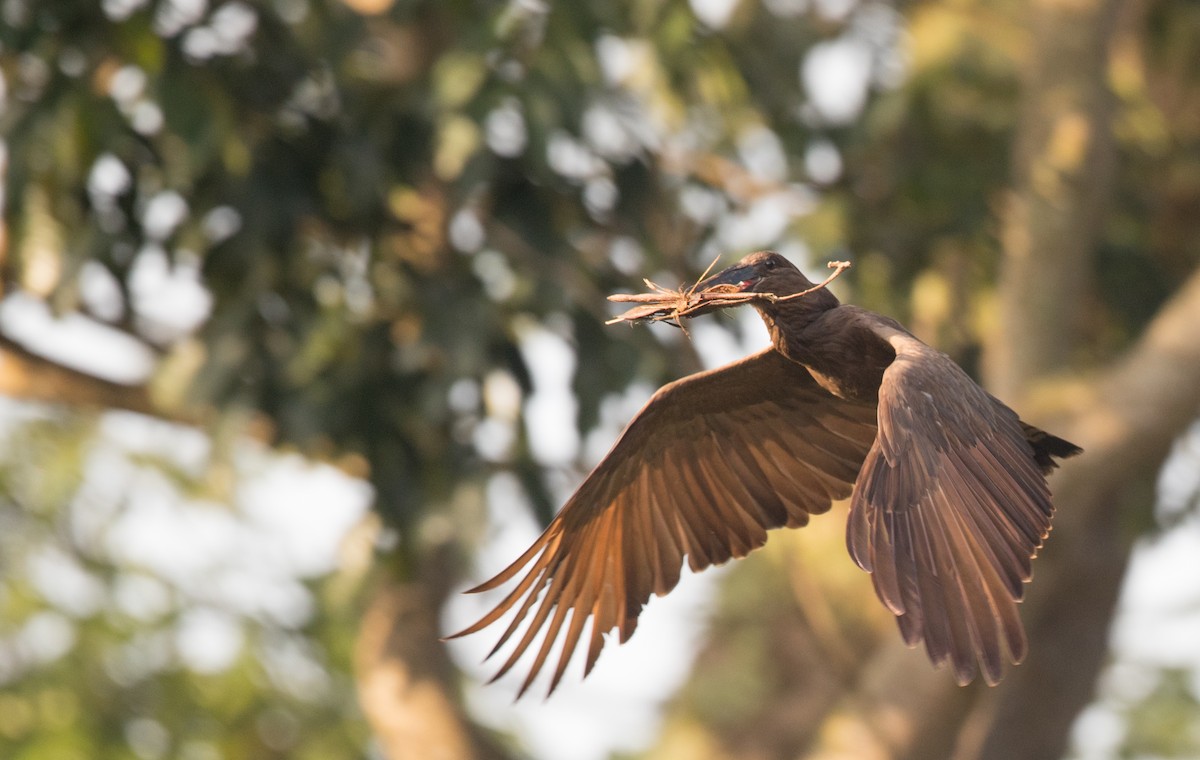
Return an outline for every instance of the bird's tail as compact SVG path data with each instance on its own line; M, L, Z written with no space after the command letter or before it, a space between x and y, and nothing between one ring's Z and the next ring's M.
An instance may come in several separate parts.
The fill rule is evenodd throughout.
M1080 454L1083 450L1078 446L1072 443L1022 421L1021 423L1025 437L1033 448L1035 459L1043 473L1047 474L1058 466L1056 459L1064 459Z

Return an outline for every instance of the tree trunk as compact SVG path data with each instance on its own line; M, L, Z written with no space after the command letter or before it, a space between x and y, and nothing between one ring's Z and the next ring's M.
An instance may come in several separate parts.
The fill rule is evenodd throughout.
M1039 579L1025 614L1032 643L1029 661L1012 675L1012 688L998 694L996 717L980 757L987 760L1013 757L1054 758L1061 757L1072 720L1091 698L1108 640L1108 629L1094 621L1110 619L1134 537L1121 528L1129 523L1129 511L1151 509L1153 480L1173 441L1186 430L1200 410L1200 341L1195 341L1195 326L1200 323L1200 268L1161 311L1134 349L1096 383L1049 392L1050 404L1064 404L1056 416L1064 419L1063 434L1085 447L1085 453L1054 482L1058 512L1054 539L1038 566ZM1053 699L1033 699L1037 695L1053 694Z
M510 756L466 716L455 685L456 673L438 633L438 611L448 589L446 579L453 578L445 549L434 552L436 558L423 564L420 575L435 581L403 580L386 569L377 576L359 632L354 661L359 700L387 760L505 760Z
M1033 410L1031 418L1084 447L1085 454L1068 462L1052 481L1058 511L1053 537L1035 567L1037 578L1022 612L1030 640L1029 660L1010 671L996 689L958 688L944 671L933 671L920 652L905 650L897 639L884 646L866 663L853 701L829 715L812 757L953 758L961 760L1057 759L1064 754L1072 722L1091 697L1107 646L1108 628L1133 539L1123 528L1130 510L1151 508L1151 481L1175 438L1185 431L1200 410L1200 342L1194 339L1195 325L1200 324L1200 269L1161 311L1135 348L1094 381L1042 388L1024 407Z
M1004 261L999 288L1002 324L985 358L988 386L1002 400L1013 401L1030 381L1066 367L1080 344L1094 252L1113 190L1114 145L1111 130L1111 95L1107 86L1108 57L1118 0L1032 0L1029 9L1032 47L1013 153L1013 186L1002 223Z

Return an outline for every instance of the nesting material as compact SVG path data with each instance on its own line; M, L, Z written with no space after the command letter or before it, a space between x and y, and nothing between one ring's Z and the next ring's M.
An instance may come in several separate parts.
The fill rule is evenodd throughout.
M851 265L845 261L831 261L827 266L834 270L824 281L813 287L797 293L782 296L768 292L756 292L739 290L733 285L721 284L701 289L704 275L691 286L674 290L662 287L648 279L642 280L651 292L635 294L615 294L608 296L608 300L619 303L631 303L638 304L605 324L670 321L682 327L682 319L700 315L717 309L742 305L754 301L781 302L803 297L817 290L824 288Z

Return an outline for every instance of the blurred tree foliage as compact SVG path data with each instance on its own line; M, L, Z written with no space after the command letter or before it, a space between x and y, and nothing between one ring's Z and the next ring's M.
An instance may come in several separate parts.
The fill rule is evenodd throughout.
M251 582L243 568L208 563L209 575L189 578L129 551L117 534L127 535L132 523L151 514L134 508L214 496L201 475L212 470L210 462L182 462L179 452L150 453L78 415L35 409L16 414L6 407L6 431L2 447L0 526L0 755L11 758L194 758L233 757L360 758L368 735L355 703L349 655L359 603L358 584L339 574L297 586L295 581L256 583L263 597L248 600L230 585ZM203 525L177 511L181 531L203 529ZM164 425L158 440L178 444L181 436ZM220 507L196 508L230 520ZM293 612L319 605L319 616Z
M149 388L153 409L171 418L253 420L269 441L366 473L376 492L376 508L400 541L391 563L400 580L417 583L441 573L421 564L444 535L421 528L428 517L451 514L455 531L470 534L480 515L480 480L495 471L513 470L544 519L554 505L520 419L521 399L533 390L520 341L534 328L569 338L587 365L573 380L581 430L595 427L603 398L639 377L660 381L697 362L685 341L601 328L604 294L649 272L695 270L719 248L718 225L770 201L768 233L740 233L739 248L777 243L808 193L787 156L802 155L813 126L798 74L809 44L839 35L852 21L806 12L741 9L722 34L700 22L686 2L587 3L552 9L538 2L396 2L371 15L362 4L334 2L15 2L3 5L6 173L4 289L44 299L58 314L82 313L135 337L158 356ZM210 313L191 330L156 321L140 270L164 259L170 271L195 271L212 299Z
M893 313L972 368L996 322L994 289L1001 258L997 220L1008 190L1030 36L1023 2L917 2L896 7L877 2L621 0L550 4L534 0L228 0L5 0L0 6L4 211L0 282L5 298L39 298L61 315L82 314L139 341L156 359L141 396L113 403L208 427L219 449L232 427L363 475L375 489L375 509L397 545L381 553L379 585L416 591L433 614L481 532L484 483L496 473L514 473L541 519L551 515L565 458L539 458L523 415L535 386L525 343L541 331L568 341L578 359L572 382L581 433L598 427L603 402L638 379L659 382L699 366L689 344L666 332L603 329L604 295L655 273L696 274L717 254L771 246L820 258L854 252L856 301ZM72 647L45 664L1 673L0 754L39 757L151 756L157 731L213 745L225 757L350 757L367 741L341 680L319 699L302 699L264 673L251 644L227 672L198 675L172 666L126 682L96 668L105 651L136 645L154 626L95 611ZM1132 343L1174 287L1198 263L1200 158L1197 16L1193 5L1160 1L1121 10L1109 69L1120 188L1099 234L1079 362L1094 361ZM56 412L17 428L3 478L6 519L29 546L67 542L91 428L87 419ZM248 639L292 634L324 650L329 673L348 669L355 609L384 597L326 598L320 581L318 613L296 630L252 620ZM154 267L194 276L212 298L204 316L180 327L153 309ZM47 605L17 572L23 553L4 543L4 636L36 621ZM105 585L127 573L81 545L69 552ZM455 702L452 678L426 672L420 656L392 650L420 678L433 678ZM51 489L30 503L22 480L32 467ZM683 709L712 711L710 687L699 685ZM37 723L65 699L81 720ZM479 753L503 755L489 739L462 729ZM828 67L858 72L827 93ZM746 716L726 743L763 732ZM809 619L809 638L835 640L838 632ZM93 399L77 384L66 384L59 400ZM835 658L831 680L848 680L853 666ZM778 744L792 753L813 739L810 732ZM795 632L771 630L760 641L794 641ZM845 645L857 653L874 645L865 633ZM380 662L359 651L358 677ZM754 700L737 705L741 716L763 713ZM28 441L48 447L32 463ZM433 639L429 625L406 634Z

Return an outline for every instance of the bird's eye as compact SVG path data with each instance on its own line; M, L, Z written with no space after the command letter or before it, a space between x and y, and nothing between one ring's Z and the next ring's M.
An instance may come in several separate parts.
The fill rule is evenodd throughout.
M773 259L767 259L764 266L768 269L775 269L778 263Z

